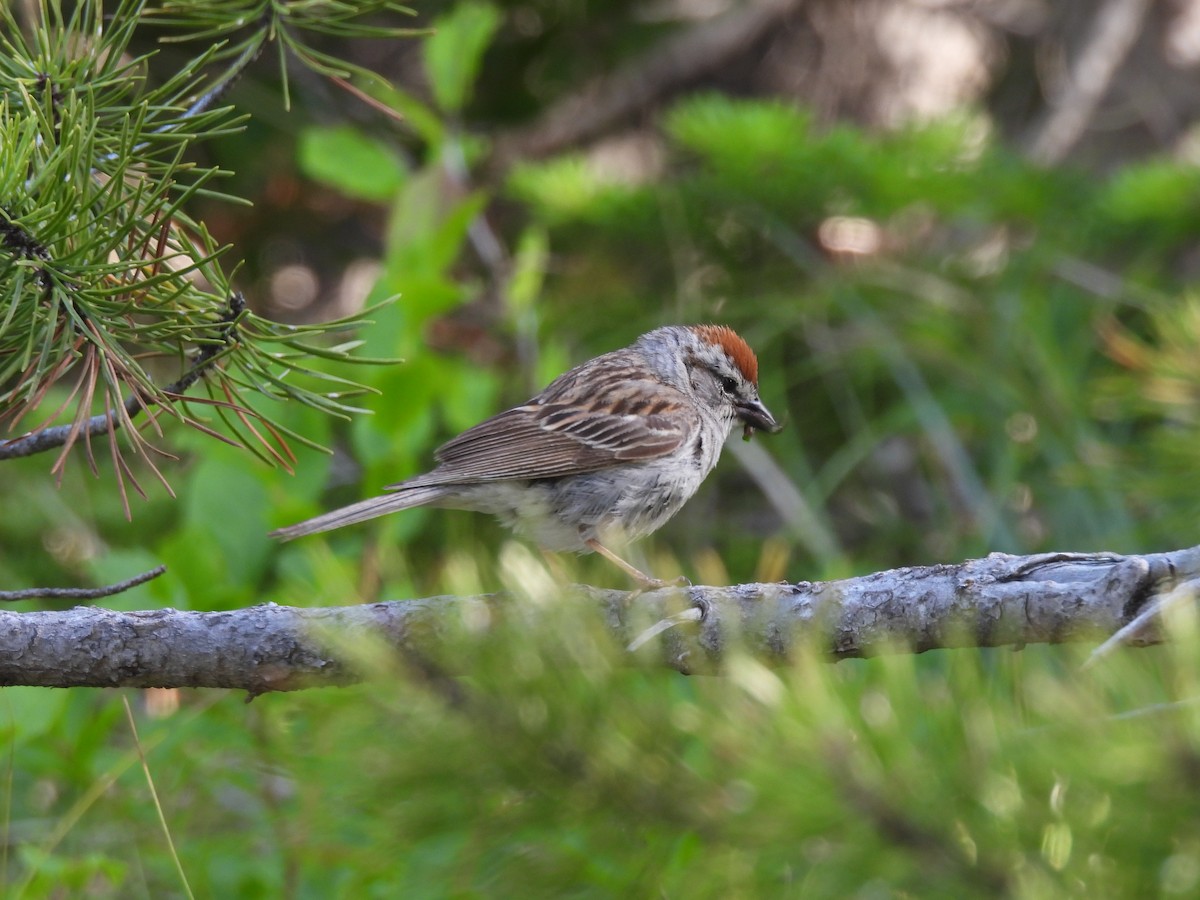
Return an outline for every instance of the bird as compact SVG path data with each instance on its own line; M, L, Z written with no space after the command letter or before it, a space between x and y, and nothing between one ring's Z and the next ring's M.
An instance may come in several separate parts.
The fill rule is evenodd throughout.
M409 508L428 506L491 513L517 534L552 552L597 553L619 567L645 590L668 585L636 568L610 549L649 535L678 513L716 465L724 445L739 422L748 441L756 430L776 434L782 427L759 397L757 355L728 325L669 325L644 333L631 346L604 353L560 375L533 398L473 426L436 450L434 469L383 489L387 492L274 531L271 536L285 540L336 529Z

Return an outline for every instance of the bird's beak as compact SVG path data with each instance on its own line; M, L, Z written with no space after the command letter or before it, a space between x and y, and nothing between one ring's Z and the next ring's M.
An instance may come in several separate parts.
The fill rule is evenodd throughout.
M770 433L778 433L784 427L778 423L759 398L738 404L736 410L738 418L745 424L743 438L748 441L756 429Z

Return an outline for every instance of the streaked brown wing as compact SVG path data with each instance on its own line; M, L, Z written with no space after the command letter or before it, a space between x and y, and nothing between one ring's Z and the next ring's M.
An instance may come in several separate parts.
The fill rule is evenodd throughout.
M629 361L609 358L627 353L618 350L564 374L530 402L494 416L448 442L437 451L438 468L403 484L408 487L418 484L457 484L511 479L520 480L561 476L597 470L618 462L651 459L673 452L686 441L692 428L685 413L687 399L675 389L660 383L651 373ZM619 377L605 377L602 370L618 362L627 363Z

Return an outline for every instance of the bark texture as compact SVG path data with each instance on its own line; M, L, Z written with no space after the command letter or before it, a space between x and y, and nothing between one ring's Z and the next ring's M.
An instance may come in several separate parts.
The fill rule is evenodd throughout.
M1120 642L1138 646L1163 640L1157 612L1181 597L1194 599L1200 579L1200 546L1172 552L1141 555L1055 553L1024 556L997 554L955 565L903 568L845 580L670 589L637 595L582 586L565 587L563 602L599 605L615 638L627 646L656 622L675 615L681 621L644 644L660 653L665 664L685 672L716 672L731 646L745 646L768 663L783 664L804 642L814 642L833 659L946 648L1105 640L1122 631ZM365 640L381 641L417 664L439 655L449 633L465 622L496 622L522 600L500 594L479 597L440 597L331 608L298 608L270 604L233 611L192 612L167 609L126 613L91 607L49 612L0 612L0 684L58 687L206 687L244 689L252 694L351 683L363 677L352 661Z

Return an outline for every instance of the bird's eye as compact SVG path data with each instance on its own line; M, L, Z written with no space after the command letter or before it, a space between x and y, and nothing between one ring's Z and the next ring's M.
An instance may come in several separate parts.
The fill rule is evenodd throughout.
M725 392L731 395L736 393L738 385L736 379L730 376L720 376L721 385Z

